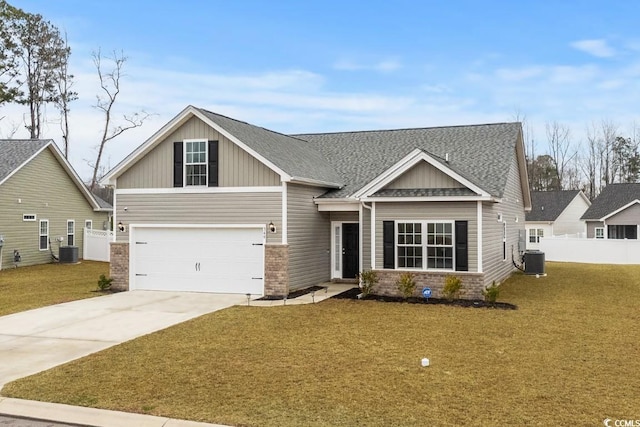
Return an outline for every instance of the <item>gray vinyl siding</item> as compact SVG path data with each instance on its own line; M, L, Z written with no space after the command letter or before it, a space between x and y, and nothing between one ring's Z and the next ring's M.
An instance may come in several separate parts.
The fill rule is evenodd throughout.
M485 275L485 285L491 284L494 280L499 283L508 277L515 270L513 259L519 261L518 243L519 239L519 230L525 230L525 216L522 191L517 160L514 152L501 204L488 202L483 203L483 268ZM507 260L503 259L503 245L502 247L503 224L498 221L498 214L502 214L503 221L507 223Z
M45 149L0 186L0 235L3 235L5 240L2 252L2 268L13 266L13 252L16 248L20 252L22 260L18 266L26 266L51 262L50 250L39 251L39 224L41 219L49 221L49 236L54 254L58 255L60 246L67 246L67 220L75 220L75 244L79 249L79 258L83 257L83 229L85 220L92 220L94 229L102 229L103 223L108 220L108 212L96 212L68 174L49 149ZM23 222L23 214L36 214L36 222ZM60 244L56 241L56 237L63 237L64 241Z
M330 212L330 220L337 222L359 222L359 211L347 211L345 212Z
M588 204L580 194L577 194L575 198L569 203L565 209L554 222L553 227L553 231L554 235L564 235L569 234L584 233L585 229L584 221L580 220L580 217L585 213L589 206Z
M117 215L114 220L127 226L125 232L116 232L116 241L128 241L129 224L253 224L266 225L272 222L276 225L277 233L267 232L267 243L280 244L282 225L281 221L282 201L280 192L256 193L249 193L161 194L116 194L116 203Z
M610 217L606 220L607 225L635 225L640 224L640 204L635 204L622 211L617 214Z
M291 184L287 184L288 233L287 237L289 248L289 283L292 290L319 284L330 279L330 236L331 230L328 212L319 212L314 202L313 197L323 194L327 189Z
M383 221L412 220L461 220L468 221L468 271L473 272L477 271L477 202L418 202L396 203L376 202L375 235L376 240L375 253L376 268L381 269L383 265Z
M137 188L173 188L173 142L200 138L219 141L219 179L218 186L223 187L250 186L280 186L280 176L198 118L192 117L150 151L116 180L118 189Z
M362 242L361 246L362 250L362 264L360 267L360 271L371 269L371 210L363 207L363 211L362 226Z
M604 226L603 222L599 221L586 221L587 234L587 238L595 238L595 229L597 228L604 227Z
M385 189L407 189L430 188L463 188L464 186L446 174L426 162L420 162L385 187Z

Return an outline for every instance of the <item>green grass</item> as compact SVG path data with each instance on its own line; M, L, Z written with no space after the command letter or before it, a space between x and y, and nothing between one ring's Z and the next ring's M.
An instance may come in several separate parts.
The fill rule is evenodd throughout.
M499 300L519 305L516 311L360 301L330 300L315 305L276 307L233 307L123 344L85 358L7 385L1 393L6 396L82 405L243 426L355 426L496 425L601 425L603 418L637 419L640 394L640 309L640 266L603 266L548 263L548 277L538 279L518 274L502 286ZM432 366L423 369L419 361L427 356Z
M83 261L78 264L46 264L34 266L4 269L0 273L0 316L50 305L102 295L95 292L100 274L109 275L109 264L103 262Z

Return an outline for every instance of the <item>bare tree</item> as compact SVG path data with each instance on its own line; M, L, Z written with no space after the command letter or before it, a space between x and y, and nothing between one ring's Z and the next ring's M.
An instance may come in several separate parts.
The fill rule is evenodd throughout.
M614 149L618 132L618 126L609 120L603 119L601 122L601 136L598 147L599 149L599 154L601 158L600 171L601 184L607 185L614 182L617 171L617 166L614 160Z
M587 181L585 189L588 197L592 200L599 194L601 188L600 184L601 182L599 174L601 169L600 164L602 160L600 156L600 152L599 147L600 143L599 131L597 126L593 121L586 129L587 136L586 153L582 155L581 168L587 179Z
M90 184L91 191L93 191L99 178L100 164L104 150L106 144L128 130L142 126L145 120L152 115L143 110L129 115L125 114L122 117L123 124L112 126L113 114L113 109L121 89L121 79L124 75L123 70L124 65L128 58L121 52L113 51L113 56L104 58L112 62L112 66L109 70L105 70L103 65L103 57L100 50L92 53L94 64L97 70L101 88L101 93L96 96L97 100L94 107L101 111L104 115L104 125L96 159L93 165L93 175Z
M570 128L555 121L546 123L546 133L548 141L550 153L556 172L558 188L555 190L561 190L567 186L567 180L566 173L570 164L578 153L573 147L570 136Z
M65 32L63 41L64 45L64 53L67 55L66 59L60 62L57 72L57 85L59 96L56 102L56 106L60 113L60 127L62 132L62 136L65 158L68 158L69 154L69 103L77 99L78 99L78 94L72 90L73 84L73 75L69 74L68 65L68 57L70 54L70 49L68 45L67 36Z

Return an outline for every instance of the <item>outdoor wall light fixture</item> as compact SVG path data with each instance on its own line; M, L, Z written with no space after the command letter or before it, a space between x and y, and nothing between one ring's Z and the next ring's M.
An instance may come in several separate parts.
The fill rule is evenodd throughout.
M276 233L276 227L274 223L272 222L271 221L268 225L270 233L271 232L272 233Z
M124 232L125 231L125 227L123 223L122 222L121 220L117 225L118 229L120 232Z

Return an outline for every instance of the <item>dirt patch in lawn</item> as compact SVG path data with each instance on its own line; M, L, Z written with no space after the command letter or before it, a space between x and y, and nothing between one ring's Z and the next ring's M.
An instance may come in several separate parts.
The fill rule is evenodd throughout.
M355 287L332 297L336 299L365 300L386 302L416 304L439 305L447 305L460 307L481 308L492 308L510 310L515 310L518 308L516 305L504 302L498 302L492 303L481 300L470 300L458 299L450 300L438 298L421 298L415 297L405 298L399 297L378 295L372 294L360 297L361 292L359 288Z

